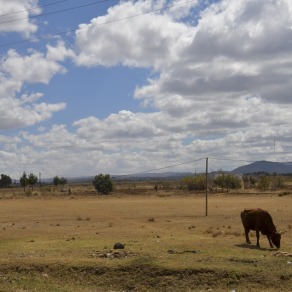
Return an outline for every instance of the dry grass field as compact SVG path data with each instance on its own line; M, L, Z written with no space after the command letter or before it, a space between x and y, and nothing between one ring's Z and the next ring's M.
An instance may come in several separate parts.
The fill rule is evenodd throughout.
M166 191L160 190L156 193L151 189L145 188L144 192L121 191L107 196L97 196L92 187L72 186L72 195L57 195L53 192L45 194L37 190L30 196L23 195L20 190L0 190L0 291L145 291L292 291L292 195L288 193L282 196L277 193L250 193L209 194L208 217L205 216L205 194L190 194L180 191ZM260 237L261 248L256 248L254 231L251 235L252 246L245 244L242 225L240 219L240 210L250 207L259 207L270 211L278 230L285 231L280 250L270 248L266 237ZM117 250L113 249L115 243L123 243L126 248Z

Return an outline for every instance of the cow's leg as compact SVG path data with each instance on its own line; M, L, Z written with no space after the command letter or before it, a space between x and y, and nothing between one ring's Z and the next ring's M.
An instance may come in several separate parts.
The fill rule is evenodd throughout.
M274 247L271 241L271 236L269 235L267 235L267 238L269 242L271 248L273 248Z
M249 237L249 232L250 230L246 228L245 227L245 232L246 242L249 244L251 244Z
M257 228L256 232L257 244L258 247L260 247L259 240L259 231Z

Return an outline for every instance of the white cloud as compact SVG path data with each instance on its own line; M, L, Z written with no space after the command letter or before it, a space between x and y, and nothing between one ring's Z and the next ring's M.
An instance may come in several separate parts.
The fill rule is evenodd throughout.
M38 27L36 23L29 18L30 15L37 15L41 13L41 9L37 8L38 0L0 0L0 15L2 16L0 22L0 33L5 33L16 32L21 34L27 38L37 31ZM37 9L31 9L35 8Z
M109 67L119 65L142 68L147 67L156 73L142 86L136 88L135 96L146 108L145 112L131 112L125 108L102 119L93 116L74 121L75 129L70 132L66 125L54 125L48 132L41 128L38 134L20 133L17 140L6 143L0 140L3 149L1 155L9 155L8 148L12 145L15 153L7 163L12 166L16 161L23 167L28 164L36 173L40 171L49 175L87 175L101 172L120 173L136 172L208 156L252 160L292 160L292 155L288 153L284 156L280 152L292 152L291 98L292 86L291 78L292 50L292 6L289 0L268 1L234 0L224 0L208 6L197 18L194 11L200 8L196 2L189 6L175 6L164 11L132 17L163 6L165 1L152 1L122 2L110 8L106 15L92 19L90 23L80 25L76 33L75 54L63 42L54 47L48 45L46 53L31 51L25 57L12 49L2 60L0 73L2 101L0 126L17 127L25 120L27 125L49 117L55 112L64 108L64 104L45 104L39 101L42 96L37 93L16 97L25 82L40 82L48 84L53 75L67 71L61 64L65 58L75 58L76 65L88 67L101 66ZM222 161L213 159L211 169L216 170L222 167ZM239 166L237 162L224 162L225 168ZM182 170L193 170L198 166L184 165ZM23 118L31 115L31 120ZM276 152L273 146L276 140Z
M120 21L105 25L101 23L146 11L154 6L147 6L144 1L122 3L109 10L106 16L93 19L89 25L82 25L76 33L76 43L79 50L77 64L87 66L114 66L121 63L126 66L151 67L160 74L156 77L148 80L148 84L136 89L135 96L146 107L152 107L159 112L152 114L147 113L140 119L142 113L132 113L131 120L136 126L141 124L141 132L134 132L131 122L122 120L123 113L112 115L103 121L86 119L75 123L79 128L78 133L90 137L95 131L106 135L102 129L107 129L107 134L117 137L122 141L125 137L129 138L134 133L141 138L149 136L155 139L158 131L163 140L180 133L177 142L189 138L194 140L188 147L204 144L204 152L193 149L193 153L220 153L242 155L242 147L252 153L270 153L271 143L275 138L280 141L284 141L284 136L278 135L283 130L289 128L290 122L292 82L291 84L292 38L292 6L289 0L273 1L240 1L232 0L219 2L211 5L201 13L201 17L196 25L192 26L192 15L189 13L188 25L180 21L180 17L186 17L186 13L175 13L169 9L166 13L146 15L126 21ZM283 149L291 149L291 143L283 143ZM142 127L147 118L147 129ZM190 150L185 148L182 157ZM140 145L142 149L146 149L147 145ZM269 129L278 128L277 132ZM240 136L242 140L235 142ZM257 138L259 143L253 143ZM178 146L175 150L180 153ZM187 14L191 11L188 7Z
M25 83L41 83L48 84L53 76L57 74L64 74L67 70L59 63L67 58L71 58L74 54L69 49L65 49L64 43L60 42L54 47L47 45L47 53L41 53L36 51L30 50L27 55L21 55L15 49L10 49L7 53L0 61L0 79L1 83L0 94L0 129L7 129L29 126L39 122L43 121L52 117L53 113L66 109L66 104L62 102L51 104L38 101L44 95L41 93L27 93L23 94L18 98Z
M82 136L86 138L95 137L99 138L125 139L139 137L141 138L152 137L159 134L159 127L153 122L153 118L155 118L156 114L133 113L128 111L122 111L117 114L112 114L104 120L99 120L93 117L91 117L75 122L74 125L78 127L77 133Z
M19 128L33 125L37 123L47 119L51 117L53 113L62 110L66 108L66 103L50 104L44 103L36 104L38 103L33 103L20 99L9 97L5 98L0 98L0 129L6 129Z
M21 81L21 82L38 83L38 82L47 84L54 75L58 73L65 73L66 71L64 67L58 63L53 59L48 58L43 54L39 52L34 52L29 55L23 56L19 54L14 50L9 50L6 57L1 64L1 68L11 79Z
M120 64L127 66L140 67L150 67L156 69L167 66L169 61L172 62L177 58L180 48L191 41L191 37L193 33L193 29L182 23L175 21L168 13L147 13L158 8L155 1L139 1L135 2L127 1L110 8L107 15L93 19L89 24L82 24L76 32L76 45L79 52L76 61L78 65L88 66L112 66ZM159 8L163 5L158 5ZM132 16L139 15L135 17Z

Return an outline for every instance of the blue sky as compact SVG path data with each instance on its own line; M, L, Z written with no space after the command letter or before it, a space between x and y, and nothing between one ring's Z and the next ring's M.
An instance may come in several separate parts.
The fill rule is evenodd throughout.
M42 173L42 177L52 177L56 175L68 177L94 175L99 173L122 174L135 173L196 160L200 161L166 169L170 171L204 171L204 157L210 157L210 170L232 169L250 161L264 160L277 161L292 161L291 125L292 59L292 6L289 0L271 1L261 0L195 1L91 1L69 0L65 1L11 0L0 0L0 162L0 172L17 179L23 172Z

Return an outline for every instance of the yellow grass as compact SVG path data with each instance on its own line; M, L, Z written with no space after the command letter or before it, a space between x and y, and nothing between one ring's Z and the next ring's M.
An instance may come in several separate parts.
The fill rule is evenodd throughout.
M205 194L168 193L151 191L145 195L133 196L121 194L105 196L79 196L75 188L72 196L57 197L53 196L44 198L40 195L33 197L22 197L0 200L0 256L1 260L0 275L0 291L209 291L292 291L292 258L283 255L273 256L277 250L269 248L267 239L262 236L260 240L261 248L255 248L255 237L251 236L252 246L246 245L240 218L240 211L245 208L258 207L266 209L271 213L278 230L286 231L282 238L282 245L280 251L292 253L292 195L262 194L253 195L239 194L209 194L208 218L205 214ZM118 258L113 258L113 245L118 242L125 244L125 249L119 251ZM78 192L82 192L82 188L78 188Z

